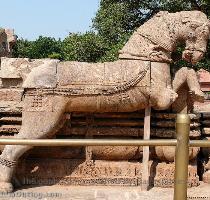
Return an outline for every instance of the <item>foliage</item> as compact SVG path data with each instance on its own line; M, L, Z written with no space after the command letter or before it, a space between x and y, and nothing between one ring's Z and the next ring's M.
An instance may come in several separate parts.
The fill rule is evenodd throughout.
M95 62L99 61L106 51L106 44L104 44L103 39L99 36L93 32L87 32L83 34L79 33L75 33L69 34L69 36L65 38L63 42L62 49L64 56L64 60L71 60L91 62Z
M25 39L19 39L17 42L17 43L14 48L13 55L15 57L27 57L32 59L49 58L55 58L62 59L62 54L61 50L62 44L61 40L57 40L54 38L48 37L44 37L40 36L37 40L33 41L23 40Z
M107 49L104 54L100 59L99 61L103 62L110 61L114 61L118 59L118 52L121 48L122 49L126 42L129 38L131 34L126 34L128 35L124 35L124 37L122 37L120 41L115 43L109 44L111 43L106 42L107 48Z
M15 46L14 45L13 53L13 57L30 58L30 54L32 42L21 38L22 39L18 39Z

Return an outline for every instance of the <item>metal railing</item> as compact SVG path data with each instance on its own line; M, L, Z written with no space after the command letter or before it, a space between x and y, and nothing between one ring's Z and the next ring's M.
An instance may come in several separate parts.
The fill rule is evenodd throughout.
M189 147L210 147L210 142L205 140L189 140L190 126L190 117L186 114L178 114L176 121L176 131L177 139L163 139L141 140L137 140L131 139L133 140L111 139L76 139L0 139L0 145L19 145L42 146L176 146L175 161L174 189L174 200L187 200L187 187L188 175L189 153Z

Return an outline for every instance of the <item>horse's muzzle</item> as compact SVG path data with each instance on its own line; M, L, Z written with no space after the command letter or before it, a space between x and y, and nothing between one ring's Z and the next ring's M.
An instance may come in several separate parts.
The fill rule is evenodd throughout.
M203 52L194 50L195 51L186 50L184 52L183 50L182 58L188 62L193 64L194 65L198 62L204 57L204 53Z

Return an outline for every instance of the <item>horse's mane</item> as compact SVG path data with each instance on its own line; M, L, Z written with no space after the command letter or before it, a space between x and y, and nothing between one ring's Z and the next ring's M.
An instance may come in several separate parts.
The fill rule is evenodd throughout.
M144 36L148 36L149 37L156 43L160 42L161 44L166 45L162 47L164 47L171 52L173 51L173 47L177 44L172 44L177 42L175 37L174 39L174 33L173 33L175 29L179 29L179 27L185 25L183 24L188 24L192 27L196 29L197 27L204 26L209 26L209 21L206 15L200 11L183 11L174 13L170 13L167 11L160 11L152 18L147 22L141 26L136 31ZM154 35L155 35L160 38L154 38L153 34ZM173 45L170 49L169 45Z

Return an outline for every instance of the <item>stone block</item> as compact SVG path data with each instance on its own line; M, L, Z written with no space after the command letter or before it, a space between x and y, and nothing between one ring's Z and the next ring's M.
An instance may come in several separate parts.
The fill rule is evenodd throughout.
M23 77L22 73L23 74L28 73L31 71L30 60L27 58L10 58L2 57L1 59L1 63L0 78L5 79L19 79Z
M23 90L21 89L0 89L0 101L12 101L21 102L22 100L23 94Z
M54 60L46 59L41 61L44 63L42 64L37 67L33 68L30 73L27 77L25 81L24 80L22 88L55 88L57 84L57 65L59 61L58 60Z

